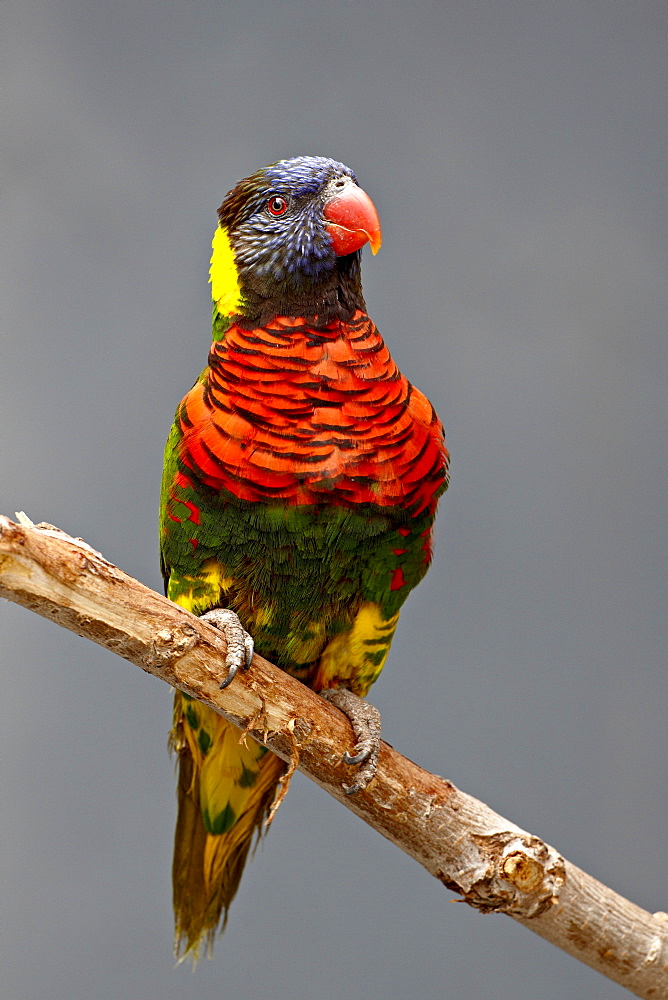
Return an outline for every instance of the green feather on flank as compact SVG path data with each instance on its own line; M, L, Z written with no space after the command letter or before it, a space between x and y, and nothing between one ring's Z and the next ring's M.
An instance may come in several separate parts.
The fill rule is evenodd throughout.
M163 519L163 558L170 571L169 597L198 613L221 603L235 610L255 639L257 651L293 674L304 679L329 641L349 630L361 606L375 604L383 620L393 620L409 593L427 571L423 534L433 519L427 511L412 520L408 514L371 505L318 507L313 505L287 507L280 501L261 503L240 500L225 491L218 492L200 486L196 494L191 488L172 488L173 493L184 505L171 508L179 516L183 509L183 524ZM370 636L364 659L374 676L386 657L395 623L385 641L380 630ZM200 524L187 520L185 501L195 502L200 512ZM404 586L392 591L391 586L397 566L403 571Z

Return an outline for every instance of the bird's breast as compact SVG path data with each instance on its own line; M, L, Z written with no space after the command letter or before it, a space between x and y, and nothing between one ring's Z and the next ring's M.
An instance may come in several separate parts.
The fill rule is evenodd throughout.
M186 467L208 487L228 490L243 500L281 499L285 504L364 503L425 509L444 480L447 458L440 423L428 401L399 371L375 326L366 314L359 312L347 323L337 321L316 330L302 320L279 317L265 328L248 330L233 325L222 341L213 344L207 372L183 400L179 415L182 435L181 458Z

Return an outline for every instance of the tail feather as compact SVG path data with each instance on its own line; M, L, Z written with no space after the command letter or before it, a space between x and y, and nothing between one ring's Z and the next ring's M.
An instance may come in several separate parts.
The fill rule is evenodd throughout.
M259 833L272 804L278 783L285 770L284 762L249 738L247 746L239 743L239 730L202 705L197 705L197 727L194 733L189 725L182 697L177 691L171 744L179 755L178 807L173 866L173 901L175 917L175 954L178 960L188 957L195 963L203 950L210 958L219 923L224 928L229 907L236 893L255 832ZM204 740L196 736L203 731L210 735ZM204 755L200 749L202 744L208 747Z

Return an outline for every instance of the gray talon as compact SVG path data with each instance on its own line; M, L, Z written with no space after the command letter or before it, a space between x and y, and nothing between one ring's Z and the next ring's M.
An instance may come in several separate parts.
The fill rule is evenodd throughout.
M233 680L239 669L247 670L250 666L253 658L254 644L252 637L244 630L236 613L228 609L214 609L202 614L200 618L223 632L227 645L227 652L225 662L228 671L226 676L220 684L221 689L226 688Z
M219 687L222 691L230 684L235 677L238 671L238 665L234 665L228 669L228 673L225 679L220 683Z
M376 774L379 758L381 726L380 714L376 708L346 689L331 689L320 692L321 696L336 706L347 716L351 723L356 742L353 753L346 751L343 756L343 761L349 765L360 765L353 785L342 784L344 791L350 795L366 788Z

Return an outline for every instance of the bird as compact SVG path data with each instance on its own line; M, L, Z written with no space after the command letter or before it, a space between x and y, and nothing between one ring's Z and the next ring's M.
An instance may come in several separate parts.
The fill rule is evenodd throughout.
M278 161L243 178L223 199L213 239L210 272L213 304L212 341L206 368L179 405L166 447L160 509L160 553L166 596L222 630L229 644L222 687L250 663L254 650L341 708L350 717L357 744L344 758L356 776L344 790L356 795L374 779L380 730L378 713L363 700L384 666L404 600L428 570L432 556L432 530L437 503L448 484L449 456L441 423L428 399L401 374L367 311L361 285L361 248L379 251L382 230L376 208L350 168L328 157L304 155ZM224 928L252 842L261 833L287 765L205 705L176 690L170 744L177 757L177 816L172 873L176 959L211 956L216 933Z

